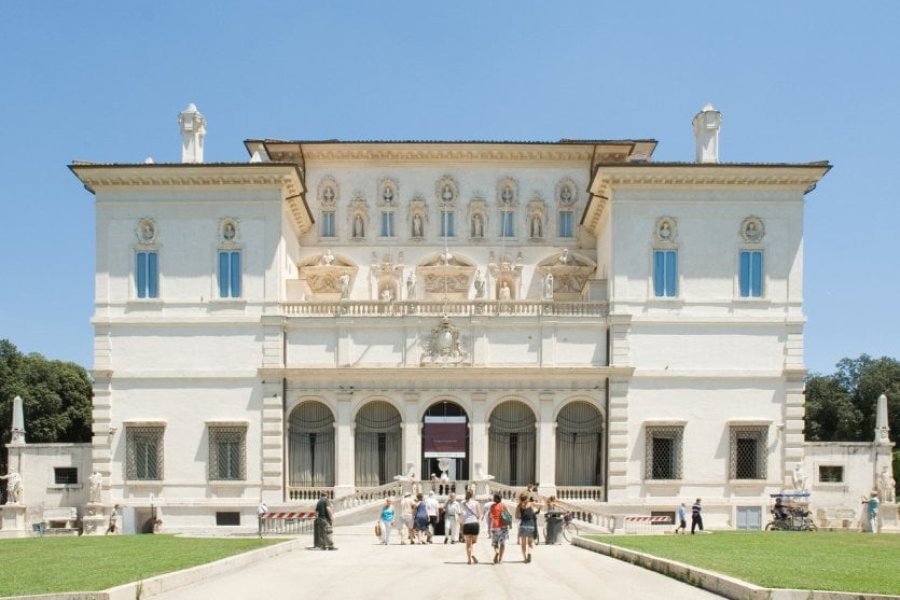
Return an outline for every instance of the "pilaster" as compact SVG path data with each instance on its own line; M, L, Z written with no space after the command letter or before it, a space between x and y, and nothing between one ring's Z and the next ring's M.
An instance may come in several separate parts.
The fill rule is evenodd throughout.
M470 397L472 401L472 414L469 422L470 428L470 446L471 450L470 479L477 479L476 465L481 464L485 473L488 473L488 426L486 412L486 403L487 395L482 392L472 392Z
M418 405L421 395L417 392L407 392L403 394L404 404L404 412L402 426L404 466L404 475L409 464L413 465L417 474L417 478L421 479L425 477L425 473L420 473L421 467L421 424L418 417Z
M342 392L337 394L337 412L335 424L335 453L336 461L335 470L335 497L341 497L354 493L355 487L355 427L352 417L352 392Z
M802 470L804 459L804 447L805 439L804 432L805 398L804 393L805 371L785 371L785 394L783 428L783 449L782 484L785 489L794 489L793 475L795 467L799 465Z
M629 444L628 427L628 396L629 378L610 378L609 385L609 447L607 489L608 501L612 502L625 500L627 484L627 473Z
M536 425L537 442L536 449L536 468L535 479L544 487L555 484L556 477L555 468L555 443L556 425L553 416L555 394L551 392L540 392L539 397L539 413Z

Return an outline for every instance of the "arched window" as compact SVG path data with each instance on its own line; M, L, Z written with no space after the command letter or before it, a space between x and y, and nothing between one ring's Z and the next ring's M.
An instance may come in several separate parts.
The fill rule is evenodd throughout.
M556 486L598 486L603 484L603 471L602 452L603 418L599 410L588 402L578 401L566 405L560 412L557 418L556 441Z
M302 403L291 412L289 428L289 485L299 487L333 487L335 481L334 472L335 455L334 444L334 417L329 408L320 402L311 401Z
M384 401L374 401L362 406L356 418L355 441L355 484L359 487L376 487L393 481L395 476L402 474L402 450L401 417L396 408Z
M495 408L490 417L488 471L500 483L515 486L522 486L534 483L536 459L536 437L535 416L528 406L518 401L507 401Z

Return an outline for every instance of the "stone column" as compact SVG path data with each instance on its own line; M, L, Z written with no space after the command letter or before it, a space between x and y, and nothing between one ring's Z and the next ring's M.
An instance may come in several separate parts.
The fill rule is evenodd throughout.
M335 498L353 494L355 490L355 424L352 417L352 392L340 392L337 397L338 402L335 429Z

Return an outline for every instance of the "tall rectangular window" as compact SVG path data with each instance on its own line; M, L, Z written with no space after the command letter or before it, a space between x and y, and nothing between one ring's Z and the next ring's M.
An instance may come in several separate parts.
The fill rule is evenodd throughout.
M501 237L515 237L514 222L514 213L510 211L505 211L501 213L501 231L500 233Z
M573 211L564 210L559 212L559 237L570 238L574 236L573 217Z
M645 479L652 480L665 480L682 479L682 452L683 426L647 426L646 431L645 472Z
M163 480L163 439L164 427L160 426L128 426L126 430L126 478L130 480Z
M332 211L323 211L321 214L321 237L335 237L335 213Z
M237 425L232 426L209 426L209 480L246 480L246 427Z
M673 297L677 296L677 250L654 250L654 292L656 297Z
M763 255L762 251L755 250L753 251L740 251L740 297L762 297L762 279Z
M381 213L381 231L380 233L381 237L394 237L394 215L393 211L385 211Z
M732 426L730 432L730 479L766 479L766 440L768 428L764 426Z
M454 230L454 218L455 212L445 210L441 212L441 237L452 237L455 235Z
M135 277L136 290L138 298L158 298L158 255L156 251L138 251L136 254Z
M219 296L222 298L238 298L241 294L241 251L219 251L219 258L218 274Z

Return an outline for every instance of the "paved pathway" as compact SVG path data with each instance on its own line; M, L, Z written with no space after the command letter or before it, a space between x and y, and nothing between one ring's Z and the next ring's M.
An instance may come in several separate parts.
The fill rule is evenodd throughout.
M291 552L220 577L155 596L153 600L193 600L205 598L220 600L254 599L273 600L304 598L351 598L383 600L392 597L443 599L475 598L506 599L543 598L547 600L589 598L593 600L626 598L683 600L719 598L712 594L650 571L570 545L540 546L535 549L532 563L524 564L518 546L508 546L506 559L502 565L492 565L493 551L483 534L475 548L480 564L468 566L463 544L399 545L396 533L390 546L379 545L368 527L337 527L334 538L339 550L332 552L313 549Z

